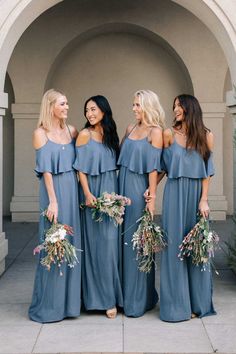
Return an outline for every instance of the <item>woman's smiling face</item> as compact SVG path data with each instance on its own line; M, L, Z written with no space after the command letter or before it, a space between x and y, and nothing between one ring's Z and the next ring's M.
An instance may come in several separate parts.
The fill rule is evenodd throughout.
M104 114L94 101L91 100L87 103L86 108L86 117L91 125L94 125L92 126L99 124L102 120L104 116Z

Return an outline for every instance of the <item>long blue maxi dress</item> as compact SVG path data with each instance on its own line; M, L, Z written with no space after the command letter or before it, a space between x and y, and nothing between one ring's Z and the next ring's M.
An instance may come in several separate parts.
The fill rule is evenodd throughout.
M39 178L40 184L39 196L40 200L40 212L44 211L49 206L49 201L43 175L44 171L52 174L54 188L57 199L58 207L58 222L69 225L73 227L74 235L69 238L71 243L77 248L81 249L80 227L79 218L78 185L76 174L72 166L75 159L75 142L74 139L68 144L59 144L50 140L42 147L36 151L36 173ZM29 315L30 319L42 323L59 321L67 317L76 317L80 315L81 292L81 262L71 269L64 263L61 268L63 274L61 277L58 267L53 265L49 271L38 262L31 305L29 309ZM44 240L45 231L49 228L50 224L44 216L40 215L39 226L39 241L41 244ZM80 252L77 252L78 258L80 262ZM46 256L42 251L40 257Z
M119 179L119 193L130 198L132 205L126 208L125 216L122 230L123 234L122 249L123 247L123 270L122 274L124 305L124 312L126 316L135 317L141 316L148 310L152 309L158 301L158 295L155 289L155 269L153 268L149 274L139 271L136 259L136 253L133 249L131 241L134 233L139 225L135 222L142 216L145 206L144 193L148 187L149 183L148 178L148 174L154 170L161 171L160 161L162 149L155 148L149 143L147 138L136 140L130 139L128 135L124 140L118 162L120 166Z
M116 306L123 307L123 298L121 285L119 268L120 264L120 240L117 228L109 217L104 214L102 222L98 222L92 219L92 212L91 208L87 207L81 211L81 219L83 251L82 256L83 263L82 270L82 293L83 303L86 310L105 310L110 309ZM90 138L89 142L76 148L76 159L74 165L75 170L85 173L87 176L88 182L91 193L96 197L101 196L103 192L117 192L118 188L117 182L116 165L116 158L114 153L102 143L96 141ZM81 186L79 183L81 202L85 202L85 197Z
M197 214L202 188L202 179L214 175L214 169L211 155L206 163L197 151L183 147L174 140L173 144L163 150L163 168L167 174L167 181L165 187L163 199L163 228L166 232L168 240L168 246L162 254L161 259L160 305L160 318L164 321L175 322L187 320L191 318L191 314L194 313L200 317L211 315L215 313L212 301L212 275L210 270L202 271L200 266L193 266L190 259L182 261L178 258L179 250L179 246L184 238L194 226L197 221Z

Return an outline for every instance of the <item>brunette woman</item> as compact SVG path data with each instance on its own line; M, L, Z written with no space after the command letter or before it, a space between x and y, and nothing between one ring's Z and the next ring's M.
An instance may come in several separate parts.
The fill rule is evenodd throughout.
M198 101L194 96L184 94L176 97L173 104L174 118L173 128L164 130L164 140L163 163L167 176L167 181L165 186L163 202L163 226L168 238L168 246L162 254L161 263L160 308L160 318L165 321L175 322L187 320L196 316L201 317L215 314L212 302L212 277L210 269L202 272L201 267L192 265L191 259L182 261L178 258L179 246L183 239L196 224L198 210L206 219L209 215L208 194L210 177L214 174L212 161L213 135L204 125L202 117L202 111Z
M110 105L104 96L98 95L90 98L85 102L84 109L84 115L87 120L85 127L79 134L76 143L76 160L73 167L78 171L81 200L88 207L81 211L82 217L83 264L82 273L83 302L86 310L105 310L108 318L115 318L117 313L117 306L123 307L123 300L119 271L120 253L119 255L120 241L118 233L118 228L114 226L113 222L108 216L104 216L102 223L92 219L92 210L93 204L100 195L104 192L118 192L116 169L116 160L119 150L119 140Z

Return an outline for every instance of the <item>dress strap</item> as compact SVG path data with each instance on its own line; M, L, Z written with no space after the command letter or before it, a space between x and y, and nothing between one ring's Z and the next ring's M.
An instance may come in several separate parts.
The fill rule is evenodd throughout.
M43 129L46 140L47 143L49 139L48 137L47 132L44 128L43 128L41 129Z
M151 135L152 131L152 127L151 127L148 132L147 137L148 142L151 143L152 142Z
M73 138L70 130L68 125L66 123L66 126L69 132L71 139L72 141L73 139Z
M126 133L126 137L129 137L133 130L136 128L137 124L135 124L132 128L130 132L127 134Z
M175 136L175 133L173 127L170 127L171 132L173 137Z

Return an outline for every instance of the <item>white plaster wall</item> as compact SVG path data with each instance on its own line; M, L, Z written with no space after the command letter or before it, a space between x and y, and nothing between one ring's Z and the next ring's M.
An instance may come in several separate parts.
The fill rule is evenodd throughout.
M114 112L121 137L128 123L134 121L132 110L133 96L134 92L141 88L151 89L157 93L165 110L168 124L172 122L172 108L173 98L180 92L191 92L192 87L190 78L185 76L175 59L165 50L152 41L139 36L127 33L108 34L97 36L82 43L67 55L54 71L54 74L47 86L61 88L67 95L70 101L69 120L79 128L82 128L85 122L83 114L83 106L86 99L91 96L100 93L108 97Z

